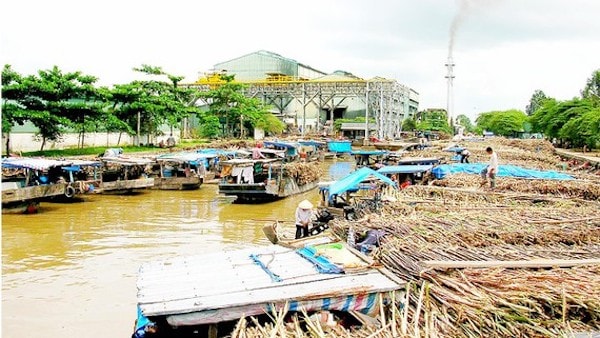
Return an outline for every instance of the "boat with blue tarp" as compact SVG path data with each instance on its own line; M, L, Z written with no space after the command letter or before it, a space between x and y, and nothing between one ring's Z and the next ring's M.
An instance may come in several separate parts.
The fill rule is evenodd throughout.
M354 312L374 317L380 309L391 301L406 283L381 266L374 266L369 258L344 243L334 242L310 245L295 249L274 245L208 253L202 255L178 257L145 263L140 267L137 282L137 296L138 320L135 329L144 332L146 327L164 336L177 336L191 332L204 336L226 335L239 319L251 316L265 318L274 311L283 311L289 314L302 315L302 311L309 315L323 311L334 311L339 315L352 316Z
M153 171L154 175L154 188L162 190L190 190L199 189L204 181L206 170L206 166L209 160L217 156L208 153L188 152L179 152L177 153L169 153L160 155L156 157L156 167Z
M328 151L336 155L341 154L347 154L351 152L352 150L352 141L348 140L339 140L329 139L331 140L327 140L327 143Z
M374 170L367 167L363 167L338 180L320 185L321 206L336 216L348 219L352 219L356 218L356 207L360 208L368 201L379 200L381 197L379 193L380 188L382 185L398 188L398 184L386 176ZM358 193L361 191L367 192L362 196Z

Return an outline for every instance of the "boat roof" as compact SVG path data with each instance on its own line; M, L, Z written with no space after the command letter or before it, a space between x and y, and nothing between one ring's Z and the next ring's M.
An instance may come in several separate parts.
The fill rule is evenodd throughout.
M140 267L137 282L137 295L138 305L145 317L166 315L168 321L175 320L172 316L181 316L180 320L194 318L195 324L211 322L205 317L213 317L212 322L217 322L256 314L258 304L258 311L265 313L272 304L292 303L313 300L324 300L318 306L327 306L326 301L330 297L344 297L399 290L405 283L381 268L373 268L357 254L342 243L321 244L294 250L276 245L228 251L220 251L201 255L181 257L146 263ZM328 254L332 250L336 250L336 255L343 255L343 261ZM224 318L214 314L221 310L232 318Z
M72 165L73 161L61 160L50 159L44 158L37 158L15 157L2 158L2 167L7 168L11 168L20 169L24 168L36 170L46 170L53 167L59 167Z
M136 157L126 157L120 156L118 157L102 157L101 160L106 163L112 163L121 165L126 166L141 165L145 165L153 163L154 161L150 159L146 158Z
M353 190L358 188L359 184L365 180L373 178L381 181L391 186L396 187L396 184L389 178L379 173L374 170L367 167L362 167L343 178L333 183L329 187L329 192L330 196L337 195L341 194L349 190Z
M385 166L377 170L378 173L385 174L408 173L425 172L432 169L435 166L431 164L425 164L423 165L409 165L389 166Z
M436 164L440 162L440 158L434 157L407 157L405 158L401 158L397 160L397 164L400 165L421 164Z
M301 145L297 142L293 142L277 141L263 141L263 145L266 147L273 147L289 149L295 149L299 147Z
M222 164L241 165L259 163L264 163L279 162L282 160L278 159L258 159L258 160L243 158L234 158L236 159L231 159L223 161L221 161Z
M299 143L302 145L307 145L320 147L318 146L326 146L326 142L314 140L298 140L298 144Z
M209 148L205 148L203 149L199 149L195 151L198 153L218 156L222 155L229 156L234 156L238 154L240 150L229 150L219 149Z
M357 155L382 156L388 154L388 151L382 150L359 150L355 151L351 151L351 155Z
M184 162L196 163L200 160L208 158L214 158L218 156L216 153L209 153L187 152L181 152L177 153L171 153L160 155L155 159L158 161L168 161L186 163Z

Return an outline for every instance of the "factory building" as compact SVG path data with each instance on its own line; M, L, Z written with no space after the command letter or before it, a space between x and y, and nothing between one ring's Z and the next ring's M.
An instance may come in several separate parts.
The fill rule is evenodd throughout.
M259 98L272 107L272 112L292 128L296 128L301 133L320 133L332 135L334 121L341 118L348 119L359 117L367 117L369 122L362 125L348 124L348 128L353 128L352 135L363 138L367 129L370 136L375 136L381 139L399 137L402 120L408 117L414 117L418 110L419 96L416 91L393 80L377 77L370 79L363 79L345 71L325 72L272 52L262 50L215 64L213 70L201 76L194 86L207 90L220 78L214 74L235 75L235 81L246 84L245 95Z

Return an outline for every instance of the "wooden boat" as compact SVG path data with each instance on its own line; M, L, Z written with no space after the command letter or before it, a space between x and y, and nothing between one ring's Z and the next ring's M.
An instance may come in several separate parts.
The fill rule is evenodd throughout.
M32 213L37 212L40 202L49 197L62 195L66 194L72 196L75 192L73 187L61 177L55 175L55 173L60 172L60 168L69 164L71 162L39 158L7 158L2 161L3 174L2 185L2 213Z
M376 149L381 150L395 151L399 151L401 150L406 151L418 148L420 145L420 143L408 142L395 142L393 141L387 142L381 141L383 142L375 142L372 144Z
M156 158L156 170L153 170L154 184L153 188L163 190L192 190L199 189L204 181L206 171L205 160L214 156L195 152L181 152L179 153L172 153L161 155Z
M272 201L308 191L317 187L319 176L309 177L311 181L300 181L298 177L289 171L288 167L292 164L305 167L305 171L311 171L318 172L320 169L317 163L311 162L302 163L298 162L294 163L285 163L281 160L275 159L256 160L246 159L234 159L220 163L223 168L221 175L221 181L219 184L219 193L229 196L237 196L235 203L252 203Z
M318 163L309 161L300 161L298 146L280 142L263 142L267 146L274 145L285 149L267 148L255 148L252 155L261 159L248 159L238 158L221 162L221 180L219 184L219 193L229 196L236 196L235 203L258 203L272 201L308 191L317 187L321 170Z
M304 310L309 316L324 310L340 313L350 313L358 311L366 315L375 316L384 304L388 304L394 293L405 286L405 282L384 268L373 264L371 259L343 243L328 243L293 249L279 245L272 245L167 259L143 264L138 273L137 286L138 324L135 329L140 330L150 327L165 336L175 336L183 332L194 332L201 336L214 337L227 334L239 319L249 316L265 318L274 311L301 314Z
M307 245L312 245L328 243L335 241L334 236L324 231L329 228L326 223L314 223L309 231L310 236L298 239L293 238L293 235L287 235L281 231L281 221L268 222L263 227L263 232L272 244L276 244L284 246L284 247L297 248L303 247Z
M101 181L99 191L104 194L124 194L142 191L154 187L154 178L149 178L145 172L147 167L153 163L151 159L120 156L113 157L101 157L103 165L101 173Z
M368 167L373 169L377 169L383 165L384 158L390 153L385 150L357 150L350 153L355 159L356 165L358 168L363 167Z

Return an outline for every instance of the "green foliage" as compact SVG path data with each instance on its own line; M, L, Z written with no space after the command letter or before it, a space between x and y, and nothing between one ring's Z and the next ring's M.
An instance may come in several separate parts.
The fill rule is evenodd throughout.
M427 110L420 113L420 118L418 123L416 129L420 131L440 131L451 134L453 133L453 130L448 123L448 118L447 113L443 110Z
M217 138L220 134L221 129L221 125L218 117L206 111L202 111L197 114L200 124L199 132L202 137L213 139L212 138Z
M527 117L525 113L519 110L510 110L506 111L496 111L481 113L476 120L478 130L485 130L493 132L495 135L508 136L513 136L518 132L522 132L524 129L524 125L527 120Z
M409 117L402 121L402 130L405 131L412 131L416 130L417 126L417 125L415 120Z
M464 127L466 132L473 132L475 131L475 127L472 123L470 119L466 115L462 114L461 114L456 117L456 124L461 126Z
M3 76L7 76L7 82L3 81L3 95L6 94L6 105L3 100L3 106L8 112L7 117L3 119L3 131L8 132L14 123L22 123L27 120L32 122L38 129L38 135L42 140L42 150L47 140L58 140L68 127L82 130L86 123L100 118L105 103L104 98L93 85L97 80L94 76L85 75L80 72L64 73L56 66L49 70L40 70L37 75L22 77L11 70L10 66L6 65L3 70Z
M179 125L182 119L197 111L194 105L198 97L197 90L176 86L182 77L167 74L161 68L147 65L143 65L139 68L133 69L155 77L154 79L133 81L127 84L115 85L110 92L110 99L113 103L110 112L116 117L110 119L109 129L115 131L122 131L134 135L138 130L138 120L140 124L138 133L157 134L161 126L166 124L172 127ZM156 75L166 77L169 81L156 79Z
M269 113L264 115L256 124L255 127L262 129L267 133L274 134L281 134L285 130L287 126L278 118L274 115Z
M592 76L588 79L584 88L581 93L582 97L589 100L596 106L600 106L600 69L593 72Z
M233 76L221 76L225 83L207 92L198 94L208 102L209 109L207 113L217 118L222 126L223 137L232 137L237 129L241 130L240 137L243 137L243 131L247 126L263 128L267 132L280 133L285 127L282 121L276 122L266 106L259 99L246 97L243 92L245 85L233 81ZM212 119L208 120L204 114L199 114L200 119L206 121L213 123ZM210 130L215 129L211 126L208 126Z
M526 112L527 116L531 116L532 115L543 105L544 101L545 101L549 99L545 94L544 92L540 90L536 90L533 94L531 98L529 103L526 108Z

